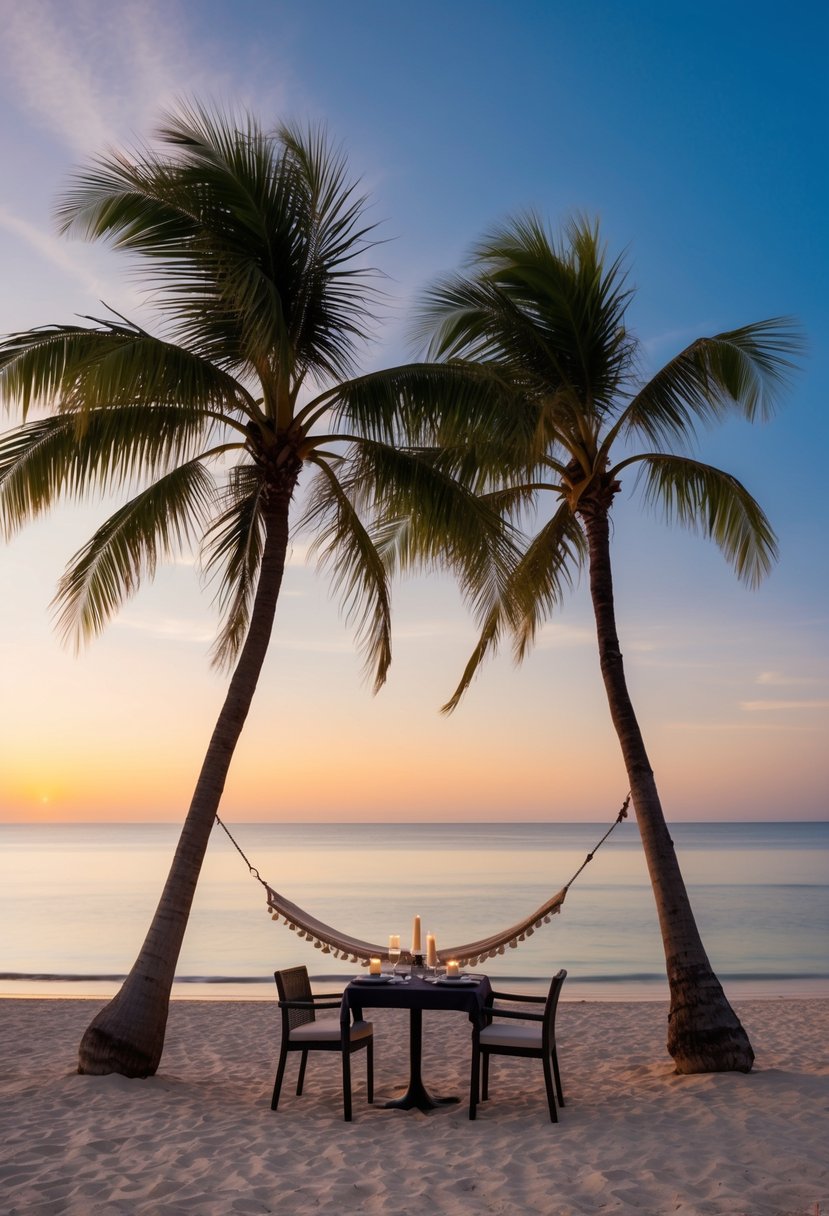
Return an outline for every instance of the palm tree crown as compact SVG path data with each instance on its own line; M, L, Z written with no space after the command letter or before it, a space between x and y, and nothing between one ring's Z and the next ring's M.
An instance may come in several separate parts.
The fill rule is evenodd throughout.
M489 396L473 416L449 409L431 438L442 450L445 466L453 466L509 516L550 500L543 524L512 571L511 598L503 598L484 620L480 644L447 710L455 707L487 650L509 629L519 658L525 655L540 624L554 610L589 554L585 516L609 510L626 469L637 469L645 500L668 519L699 530L716 542L743 582L755 587L776 560L776 538L761 507L734 476L686 455L695 428L737 414L751 421L769 418L799 343L790 319L776 318L693 342L645 383L640 374L640 349L624 320L631 296L621 258L608 263L597 225L580 218L569 223L558 242L536 216L509 222L473 249L469 273L444 279L427 294L418 329L430 337L430 354L453 360L473 360L500 378L500 410Z
M403 465L393 443L407 404L421 409L446 370L414 366L355 378L355 351L368 333L377 296L364 261L372 230L363 221L365 199L348 180L343 157L331 151L323 134L283 127L269 136L249 117L239 126L196 106L171 116L159 133L162 149L108 155L77 176L58 209L62 232L108 241L141 259L165 327L161 337L114 314L89 326L52 326L10 336L0 347L0 394L26 415L39 401L57 405L53 415L26 421L0 442L0 518L8 535L59 498L142 486L75 556L60 584L57 600L62 630L77 640L98 632L162 557L202 536L205 567L218 578L223 623L215 649L218 662L231 663L244 640L263 550L266 507L279 492L293 491L299 469L307 463L321 474L305 522L328 527L321 544L361 621L376 684L382 683L390 660L388 592L383 571L355 509L368 503L367 478L393 484ZM407 476L431 481L435 499L452 488L410 461Z

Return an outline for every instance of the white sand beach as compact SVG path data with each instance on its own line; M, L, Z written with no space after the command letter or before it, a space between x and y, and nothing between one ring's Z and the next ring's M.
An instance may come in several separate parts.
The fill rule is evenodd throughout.
M355 1056L355 1121L343 1123L337 1055L312 1055L303 1097L294 1096L297 1058L291 1060L279 1112L268 1109L280 1029L275 1003L174 1001L161 1070L151 1080L79 1076L75 1070L75 1046L97 1004L79 1000L2 999L0 1005L0 1211L6 1216L158 1216L280 1213L288 1215L360 1213L428 1216L432 1213L565 1216L600 1213L769 1216L826 1216L829 1202L829 999L735 1002L758 1056L753 1073L676 1077L664 1048L665 1004L563 1002L559 1011L559 1050L567 1104L556 1126L548 1121L540 1065L535 1061L493 1060L491 1097L472 1124L466 1116L470 1031L464 1014L424 1014L424 1077L434 1093L462 1095L462 1103L426 1114L382 1109L381 1100L395 1096L407 1078L407 1018L404 1012L377 1010L377 1102L365 1104L364 1055Z

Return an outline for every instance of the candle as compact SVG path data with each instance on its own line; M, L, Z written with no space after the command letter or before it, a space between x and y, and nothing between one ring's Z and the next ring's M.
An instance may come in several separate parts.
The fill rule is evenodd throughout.
M415 915L413 923L412 944L412 954L421 954L422 949L421 942L421 919L419 915Z
M435 936L429 932L426 936L426 961L428 966L434 968L437 964L437 956Z
M379 976L381 973L381 959L378 957L371 957L369 965L369 971L370 975L375 975Z
M459 978L459 963L455 960L447 960L447 976L451 978Z

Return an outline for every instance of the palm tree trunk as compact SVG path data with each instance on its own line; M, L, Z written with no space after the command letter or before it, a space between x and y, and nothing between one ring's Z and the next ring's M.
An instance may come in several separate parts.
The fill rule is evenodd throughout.
M627 688L616 627L609 539L609 512L605 503L590 501L579 506L589 545L590 586L597 631L601 669L614 726L620 742L661 927L670 992L667 1046L679 1073L723 1071L750 1071L755 1056L746 1033L728 1001L706 955L662 809L656 783Z
M209 745L159 904L136 962L116 996L96 1015L80 1042L78 1072L93 1074L119 1073L133 1078L154 1075L162 1055L172 983L200 871L236 745L249 710L268 647L284 570L288 541L288 523L290 502L297 474L295 470L273 494L265 510L266 535L260 572L248 633Z

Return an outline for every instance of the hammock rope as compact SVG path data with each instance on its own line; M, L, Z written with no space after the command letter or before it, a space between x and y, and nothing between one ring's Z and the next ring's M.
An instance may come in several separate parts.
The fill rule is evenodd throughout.
M265 888L268 912L272 920L282 923L323 953L353 964L366 966L372 957L388 958L388 948L349 936L317 919L271 887L249 860L217 813L216 820L246 864L251 875ZM631 794L628 793L614 821L566 884L554 895L531 914L505 930L484 939L438 951L438 961L456 960L463 966L474 966L489 958L504 954L507 948L516 948L559 912L569 889L613 831L627 817ZM405 964L413 962L411 951L401 950L400 961Z

